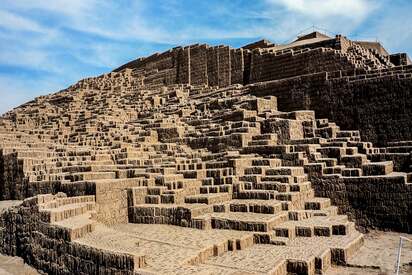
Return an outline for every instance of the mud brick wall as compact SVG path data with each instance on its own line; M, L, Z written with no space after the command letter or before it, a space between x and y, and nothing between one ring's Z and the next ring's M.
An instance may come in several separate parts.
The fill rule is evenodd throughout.
M1 200L12 200L21 199L25 198L25 188L27 185L27 180L24 176L23 169L23 160L18 159L18 153L12 153L8 154L3 154L2 159L2 178L3 178L2 182L2 186L3 191L1 194Z
M0 200L5 200L7 199L5 195L5 188L4 171L3 153L3 151L0 147Z
M154 206L152 207L147 207L143 208L137 207L129 207L129 222L132 223L160 224L169 224L188 227L189 226L192 218L192 214L190 210L186 208L181 207L159 208Z
M346 56L339 52L332 49L320 48L316 48L316 49L300 51L295 51L291 50L282 54L267 52L262 53L255 51L251 57L250 80L251 83L280 79L319 72L355 69L355 66L347 58Z
M0 253L12 256L17 256L17 237L16 239L17 230L16 213L8 209L0 210Z
M392 63L397 66L406 65L410 65L411 63L411 62L407 54L405 53L396 53L398 54L394 54L390 55L390 59L391 63Z
M251 62L252 57L251 59L252 53L248 50L244 50L243 53L244 70L243 73L243 84L245 85L250 83Z
M176 82L180 84L185 84L190 83L190 47L186 47L178 50L177 55L177 77Z
M21 200L25 198L41 194L53 193L54 194L60 191L61 185L61 181L51 181L29 182L29 178L24 175L24 170L27 171L31 168L29 161L19 158L18 153L12 153L3 155L3 151L0 149L0 200Z
M31 197L42 194L55 194L61 191L61 181L42 181L40 182L29 182L27 185L25 192L25 197Z
M216 49L218 53L218 69L219 73L218 78L218 86L221 87L225 87L230 85L231 83L231 64L230 51L230 47L226 46L221 46Z
M245 49L233 49L227 46L221 46L211 47L204 44L202 45L193 45L182 48L178 47L160 54L158 53L143 59L139 59L134 62L131 62L115 70L116 71L126 68L137 68L152 72L144 78L144 84L181 84L204 85L225 87L235 83L243 84L245 75L244 56ZM246 58L246 61L250 60Z
M146 63L143 67L144 69L148 71L154 69L162 70L167 69L173 68L175 65L175 54L176 50L171 50L167 51L160 54L153 55L153 57L149 57Z
M394 168L393 166L394 171L400 172L405 171L409 171L409 167L412 167L412 153L406 154L400 154L382 153L379 153L375 154L369 154L368 157L372 162L391 161L393 162Z
M219 77L218 79L219 71L219 65L218 67L219 61L219 56L216 50L216 48L212 47L211 47L207 49L207 65L208 85L211 86L217 86L219 83Z
M330 113L333 114L332 119L339 122L342 128L360 129L361 135L371 141L379 145L384 145L387 141L406 140L412 139L412 77L400 79L396 75L378 78L345 82L339 81L333 81L329 84L331 92L336 90L337 100L330 100ZM349 112L352 117L347 117ZM316 109L320 109L318 105Z
M311 177L312 187L314 188L316 196L327 197L331 199L332 203L338 207L341 214L345 214L355 221L357 225L362 228L388 229L405 232L412 233L412 184L406 184L405 178L401 176L388 178L372 177L348 177L329 176L325 177Z
M68 241L61 230L57 227L47 223L42 222L38 211L37 198L29 198L24 201L22 205L15 207L8 208L0 213L0 252L7 255L22 257L26 263L31 265L40 270L49 274L134 274L135 265L138 267L144 267L144 256L138 259L134 256L93 248L77 243Z
M96 184L96 195L97 217L98 221L106 224L127 223L128 221L127 189L137 185L134 183L126 180L124 181L119 181L115 183L108 181L100 182Z
M338 122L340 127L347 130L359 129L363 139L370 141L378 145L385 145L387 141L412 140L412 77L410 73L400 73L392 75L375 77L364 75L331 79L328 79L328 73L317 73L315 74L275 81L271 81L250 85L252 94L260 96L272 95L277 97L279 110L284 111L290 111L306 109L315 110L317 118L326 118Z
M243 84L244 80L243 81L244 67L244 62L243 49L230 49L230 54L231 70L230 75L231 73L231 84Z
M198 46L191 46L190 49L190 84L195 85L203 84L207 84L208 82L207 65L207 46L205 45L200 45Z
M303 129L302 122L295 120L274 119L272 120L266 120L262 126L262 133L275 133L278 135L278 139L280 143L284 143L290 140L300 139L304 138L303 133Z

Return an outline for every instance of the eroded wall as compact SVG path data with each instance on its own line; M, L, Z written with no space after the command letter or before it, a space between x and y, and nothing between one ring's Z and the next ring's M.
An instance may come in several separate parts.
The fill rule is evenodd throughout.
M370 74L362 75L352 76L333 78L326 73L319 73L287 79L254 84L250 87L252 94L260 96L272 95L277 97L279 109L283 111L289 111L307 109L315 111L318 118L326 118L339 124L341 129L360 130L362 138L378 145L383 145L389 141L412 140L412 83L411 66L406 66L401 71L385 74L376 75Z

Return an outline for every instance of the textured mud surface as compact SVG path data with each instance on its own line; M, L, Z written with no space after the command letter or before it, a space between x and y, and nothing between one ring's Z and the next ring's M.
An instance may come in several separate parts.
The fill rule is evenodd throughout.
M7 256L0 254L0 275L37 275L41 274L39 273L33 268L24 263L22 259L18 257L13 257Z
M373 275L394 274L396 258L399 245L399 236L401 235L412 239L412 235L395 233L396 232L387 232L375 231L365 235L365 242L363 247L359 249L358 253L347 263L353 267L333 267L326 273L329 275L364 275ZM402 253L401 262L402 266L400 274L412 274L412 243L408 242L404 242L402 249Z

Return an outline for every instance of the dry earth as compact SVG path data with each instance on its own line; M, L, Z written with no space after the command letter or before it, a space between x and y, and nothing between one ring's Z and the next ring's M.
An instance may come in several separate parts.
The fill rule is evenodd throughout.
M394 274L397 254L399 243L399 236L401 235L411 239L412 235L395 233L396 232L388 232L374 231L365 235L365 244L350 261L349 263L352 267L335 267L330 269L327 273L327 275L385 275ZM408 242L404 242L401 261L402 267L400 274L412 274L412 243Z
M328 270L327 275L379 275L394 274L394 266L395 264L400 235L410 238L412 238L412 235L389 232L374 231L365 235L365 244L359 251L350 261L351 266L345 267L333 267ZM17 257L11 257L0 255L0 275L22 275L35 275L39 274L36 270L25 264L24 264L22 259ZM405 242L403 247L402 254L402 265L401 274L412 274L412 243Z
M35 269L24 263L22 259L18 257L11 257L3 255L0 254L0 275L36 275L40 274Z

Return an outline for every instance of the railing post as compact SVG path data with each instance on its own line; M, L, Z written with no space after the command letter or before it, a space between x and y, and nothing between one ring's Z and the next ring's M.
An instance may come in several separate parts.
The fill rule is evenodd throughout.
M412 242L412 239L407 238L402 236L400 236L400 240L399 245L397 259L396 265L396 269L395 274L398 275L399 275L401 263L401 254L403 242L405 240L411 242Z
M398 252L396 266L396 273L394 274L399 275L400 268L401 254L402 246L403 242L403 238L401 236L400 238Z

